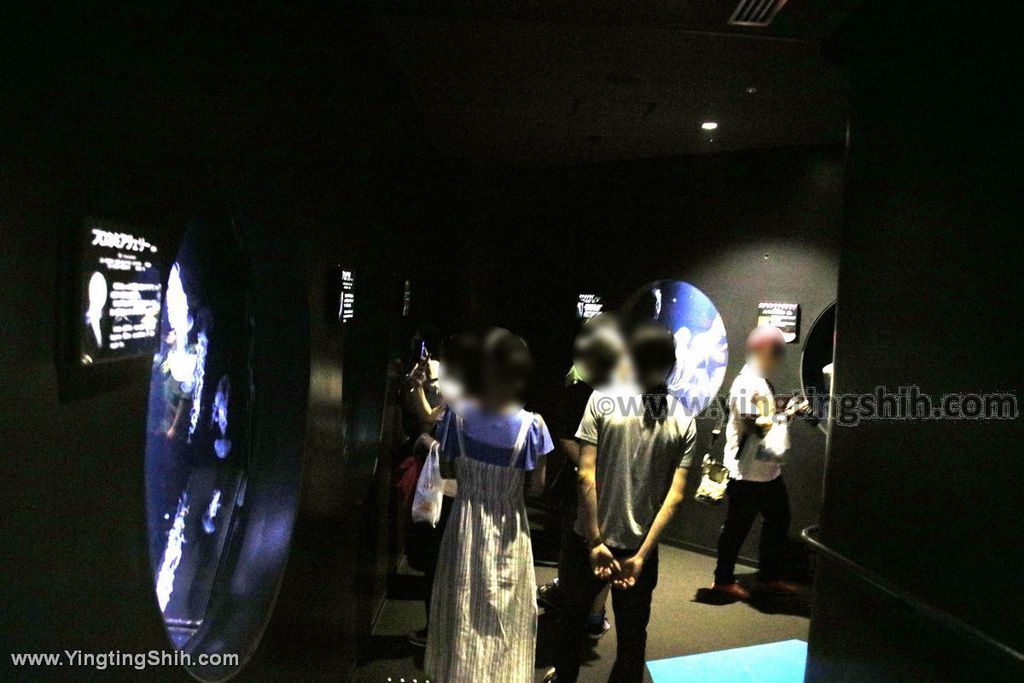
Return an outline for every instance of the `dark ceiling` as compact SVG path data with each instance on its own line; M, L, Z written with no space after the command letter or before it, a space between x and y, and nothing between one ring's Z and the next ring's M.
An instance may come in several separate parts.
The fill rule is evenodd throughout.
M574 2L464 0L445 4L439 12L424 3L406 3L403 10L381 15L381 23L436 148L444 155L473 159L497 159L530 165L624 159L794 145L841 144L846 131L845 75L841 67L822 56L822 43L842 22L855 2L819 0L789 0L767 28L735 27L727 24L735 4L710 0L669 2L665 0ZM715 121L720 125L712 135L700 129L703 121Z

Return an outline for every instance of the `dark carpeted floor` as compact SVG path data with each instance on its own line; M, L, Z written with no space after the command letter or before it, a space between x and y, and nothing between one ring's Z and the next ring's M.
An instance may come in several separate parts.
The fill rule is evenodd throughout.
M658 659L791 639L807 640L810 595L806 591L792 597L752 598L749 603L715 604L708 599L706 587L710 585L714 560L707 556L662 545L659 583L654 598L647 653L648 661ZM423 683L422 650L416 651L406 643L405 632L424 626L425 618L422 601L401 598L401 590L394 590L385 606L371 641L361 655L355 683L397 683L404 678L405 683ZM615 641L614 615L608 610L613 628L598 644L581 673L580 680L587 683L604 683L614 661ZM539 626L537 676L539 681L549 662L547 634L555 627L551 618L542 612ZM537 567L538 582L548 582L556 573L554 569ZM753 573L739 580L752 586Z

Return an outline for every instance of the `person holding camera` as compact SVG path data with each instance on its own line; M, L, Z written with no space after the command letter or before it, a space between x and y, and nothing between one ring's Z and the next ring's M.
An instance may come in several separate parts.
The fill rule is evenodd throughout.
M785 341L782 332L776 327L764 325L752 330L746 341L747 361L731 386L723 465L728 469L730 479L726 489L728 508L717 546L717 562L712 589L732 599L747 600L750 592L736 581L734 570L740 550L757 516L764 516L760 544L760 580L765 591L780 594L796 593L798 587L783 580L783 554L791 518L787 492L782 476L781 461L789 447L787 418L798 409L795 405L777 415L774 389L766 378L776 369L784 353Z

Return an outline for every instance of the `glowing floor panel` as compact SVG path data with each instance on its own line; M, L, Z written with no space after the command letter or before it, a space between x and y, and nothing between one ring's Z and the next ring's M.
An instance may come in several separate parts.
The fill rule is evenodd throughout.
M648 662L648 668L655 683L803 683L808 643L798 640L788 640L772 643L659 660Z

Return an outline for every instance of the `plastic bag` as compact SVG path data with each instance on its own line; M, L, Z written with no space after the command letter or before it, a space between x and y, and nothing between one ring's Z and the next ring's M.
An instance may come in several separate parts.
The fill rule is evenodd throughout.
M439 445L435 442L431 447L422 467L417 484L412 506L412 516L413 522L429 523L432 527L436 527L441 515L444 491L444 481L441 476L439 460Z
M725 498L727 486L730 479L729 470L721 464L714 461L709 453L705 455L702 465L702 479L695 496L697 502L713 506L721 504Z

